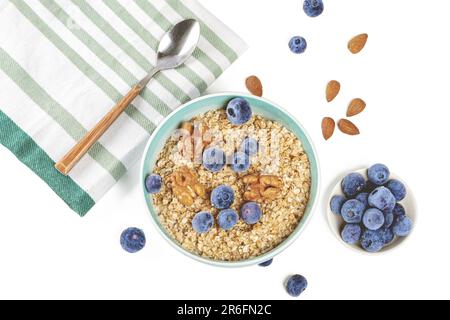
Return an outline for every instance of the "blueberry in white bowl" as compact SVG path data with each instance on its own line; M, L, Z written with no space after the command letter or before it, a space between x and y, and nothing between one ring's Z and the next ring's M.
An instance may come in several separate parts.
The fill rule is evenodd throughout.
M361 223L364 212L365 207L363 203L355 199L351 199L351 200L346 201L342 207L341 211L341 215L344 221L348 223Z
M369 205L374 208L376 208L385 212L389 212L393 210L396 204L396 200L394 196L389 189L386 188L382 186L377 188L369 194L368 201Z
M391 179L393 180L389 180L386 185L386 188L389 189L394 196L397 202L401 201L405 198L406 194L406 188L404 184L400 181L395 179Z
M376 185L380 186L384 184L388 181L390 175L390 171L389 169L386 165L382 164L375 164L369 168L367 173L369 181L375 184Z
M345 196L341 195L334 195L331 199L330 204L330 208L333 213L337 215L341 215L341 210L343 205L347 200Z
M348 197L353 197L357 195L361 192L363 191L366 186L366 180L362 174L361 173L353 172L344 177L341 184L342 190L343 193Z
M331 230L341 242L355 250L372 254L386 252L397 247L410 237L417 221L417 211L414 197L411 190L400 177L391 172L387 165L377 164L367 168L353 171L342 176L333 188L328 200L327 217Z
M358 243L361 237L362 229L360 225L358 224L346 224L341 233L342 240L351 245Z

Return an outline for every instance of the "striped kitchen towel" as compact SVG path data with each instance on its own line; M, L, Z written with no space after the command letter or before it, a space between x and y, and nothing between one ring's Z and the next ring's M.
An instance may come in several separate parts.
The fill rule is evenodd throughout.
M38 175L75 211L82 216L139 160L146 140L161 120L183 103L200 95L246 48L241 39L194 0L0 0L0 142ZM151 69L155 62L158 41L171 26L185 18L195 18L201 22L202 37L193 57L182 67L160 73L74 169L68 177L59 174L53 166L131 87Z

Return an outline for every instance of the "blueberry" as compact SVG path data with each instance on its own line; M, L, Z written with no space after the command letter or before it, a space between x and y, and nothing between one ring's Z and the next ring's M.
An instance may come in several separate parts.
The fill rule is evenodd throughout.
M250 167L250 159L248 155L242 152L236 152L235 154L234 152L232 159L231 168L234 172L241 173L247 171Z
M413 226L413 223L411 219L405 215L406 216L401 216L397 217L392 228L395 235L402 237L405 237L409 235L412 230Z
M366 209L367 207L368 209L368 199L369 193L365 192L359 194L354 198L357 200L363 203Z
M230 208L234 201L235 197L234 192L232 188L226 185L221 185L214 189L211 194L211 202L214 207L218 209L226 209Z
M200 234L206 233L207 232L213 227L214 223L214 219L213 215L209 212L198 212L194 217L192 221L192 226L195 231Z
M391 227L394 221L394 214L391 212L387 212L389 213L385 213L385 222L383 227L387 228Z
M206 149L203 154L203 164L206 169L212 172L218 172L225 166L226 162L226 157L224 151L216 147L211 147L207 149Z
M363 249L369 252L374 253L379 251L383 248L384 244L384 239L383 241L382 233L378 231L368 230L367 230L362 234L361 241L361 245Z
M316 17L320 15L321 15L324 10L324 5L322 0L305 0L303 5L303 9L307 16L308 15L310 17Z
M226 209L221 211L218 216L218 223L221 228L225 230L229 230L233 228L237 223L239 219L239 217L238 213L234 210L230 209Z
M233 125L241 125L247 122L251 119L252 115L252 111L249 102L242 98L233 98L228 104L226 111L228 119Z
M141 230L133 227L134 228L129 228L123 231L120 238L120 243L123 249L128 252L131 253L135 253L143 249L146 243L145 233Z
M356 224L346 224L341 233L341 236L344 241L345 242L352 245L357 243L360 239L362 231L360 225Z
M291 38L289 42L289 47L292 52L296 54L300 54L305 52L307 48L307 43L305 39L305 38L299 36L295 36Z
M269 259L271 260L268 260L264 262L259 264L259 266L263 267L267 267L271 265L273 263L273 259Z
M393 241L395 236L391 229L392 228L388 228L384 227L378 231L380 234L383 240L384 246L388 245Z
M366 182L364 178L361 174L357 173L351 173L344 178L341 184L342 190L347 197L354 197L364 189L366 185Z
M379 187L370 193L368 200L369 201L369 205L378 209L384 212L392 212L396 204L395 198L393 194L392 194L390 190L384 187Z
M397 180L393 179L394 180L389 180L386 185L387 188L391 191L395 198L397 202L401 201L402 200L406 197L406 189L405 185L401 182Z
M368 169L368 177L371 182L379 186L380 186L384 184L389 180L390 172L387 166L386 166L382 164L376 164L374 165Z
M393 213L395 217L404 216L406 215L406 212L404 208L401 204L397 203L394 208L393 211Z
M300 275L297 274L290 277L289 278L286 284L286 289L289 295L296 297L300 296L301 293L307 288L308 284L306 278Z
M253 156L257 154L259 150L259 144L257 140L253 138L249 137L246 137L242 143L240 149L241 152L243 152L249 156Z
M337 215L340 215L341 213L341 209L343 205L347 200L344 196L340 195L336 195L332 197L330 203L330 208L333 213Z
M148 193L153 194L160 192L162 184L162 180L161 176L154 174L150 175L148 175L145 180L145 187Z
M260 207L258 203L254 202L247 202L242 206L241 211L241 216L245 223L251 225L255 224L260 221L260 220L262 216L262 212Z
M364 213L363 218L363 223L364 225L367 229L375 231L379 229L383 226L385 222L385 218L383 212L379 210L374 208L370 208Z
M356 199L352 199L345 202L341 210L341 214L345 222L350 223L360 223L362 219L362 216L364 212L364 204Z

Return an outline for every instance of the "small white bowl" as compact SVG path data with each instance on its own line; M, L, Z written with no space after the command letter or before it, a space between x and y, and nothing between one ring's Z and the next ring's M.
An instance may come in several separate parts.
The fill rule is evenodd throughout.
M405 199L399 202L405 209L407 215L413 222L413 231L406 237L395 237L392 243L375 253L371 253L364 250L359 243L351 245L343 241L341 237L341 232L346 223L340 215L336 215L331 211L330 204L331 198L335 195L344 195L341 188L341 182L347 174L352 173L349 172L341 177L332 190L327 202L327 219L330 227L333 233L340 242L346 246L361 253L364 253L372 255L377 254L384 253L398 247L406 241L412 234L417 222L417 208L414 196L411 190L403 180L391 172L390 179L396 179L404 183L407 193ZM356 172L362 174L367 179L367 169L360 169L351 172Z

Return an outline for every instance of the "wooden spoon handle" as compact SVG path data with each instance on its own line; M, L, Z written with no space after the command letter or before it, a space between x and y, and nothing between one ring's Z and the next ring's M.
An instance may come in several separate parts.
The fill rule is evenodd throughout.
M142 89L142 86L136 84L130 91L102 120L77 143L59 162L55 164L55 168L64 175L68 175L71 170L98 140L114 122L134 99L139 95Z

